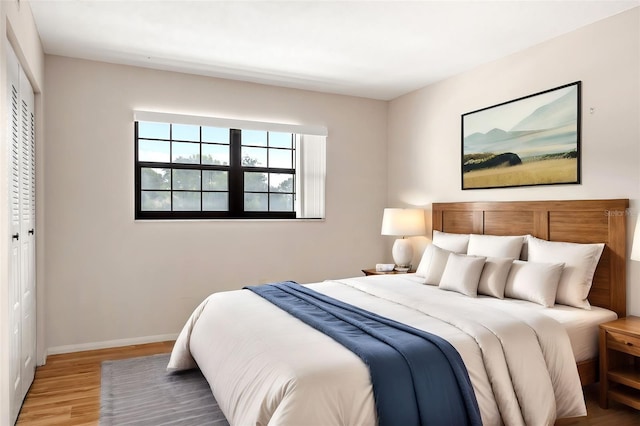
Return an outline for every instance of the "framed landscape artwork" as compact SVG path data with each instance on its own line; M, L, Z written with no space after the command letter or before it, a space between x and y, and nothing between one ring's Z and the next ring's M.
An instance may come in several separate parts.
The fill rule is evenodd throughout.
M502 188L507 187L580 183L580 103L581 81L576 82L462 115L462 189Z

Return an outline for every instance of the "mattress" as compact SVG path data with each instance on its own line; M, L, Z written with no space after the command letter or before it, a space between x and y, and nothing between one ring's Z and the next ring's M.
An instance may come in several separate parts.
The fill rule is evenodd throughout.
M615 312L602 308L592 306L591 310L586 310L569 307L561 305L558 305L552 309L542 312L551 317L562 324L567 330L576 361L579 362L595 358L598 354L599 324L617 319L617 315Z

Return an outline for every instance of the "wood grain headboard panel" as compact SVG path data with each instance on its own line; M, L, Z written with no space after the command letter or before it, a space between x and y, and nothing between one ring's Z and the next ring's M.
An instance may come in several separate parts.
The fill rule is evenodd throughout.
M612 199L607 200L531 201L501 202L468 202L434 203L432 209L432 221L433 229L445 232L502 235L524 235L529 234L545 240L581 243L605 243L605 248L598 265L589 297L590 304L613 310L621 317L626 316L626 219L629 199Z

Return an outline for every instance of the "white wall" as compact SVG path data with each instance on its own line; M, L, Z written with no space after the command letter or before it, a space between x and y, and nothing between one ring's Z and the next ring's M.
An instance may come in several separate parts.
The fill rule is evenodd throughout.
M35 113L36 121L37 160L44 146L43 98L44 90L44 54L28 2L24 0L20 5L15 1L0 1L0 115L1 119L0 132L0 425L9 425L9 390L11 385L9 377L9 353L6 349L9 343L8 280L8 243L10 239L8 224L8 173L7 169L8 159L8 136L6 123L8 114L6 68L6 47L9 42L17 55L36 93ZM43 305L38 304L38 361L42 363L44 350L42 337L43 313ZM40 268L40 259L44 259L44 255L41 251L40 241L38 241L37 256L37 267ZM38 212L36 228L39 235L43 212ZM44 279L38 278L38 292L44 289ZM37 173L43 170L42 164L37 164ZM37 185L42 183L38 180Z
M52 56L47 56L45 78L48 89L46 104L47 134L46 204L47 344L54 352L94 346L98 343L177 333L195 306L211 292L241 288L245 285L290 279L302 282L361 275L360 269L372 266L384 256L384 237L380 236L381 215L386 201L386 102L275 87ZM249 221L134 222L134 180L133 109L285 123L327 126L329 133L327 148L326 221Z
M388 205L415 205L429 207L430 203L450 201L631 198L628 238L630 245L639 205L640 190L640 8L636 8L507 57L393 100L389 106L388 131ZM569 83L582 80L582 184L462 191L460 179L461 143L460 127L462 114ZM640 315L640 264L630 261L628 267L628 313Z

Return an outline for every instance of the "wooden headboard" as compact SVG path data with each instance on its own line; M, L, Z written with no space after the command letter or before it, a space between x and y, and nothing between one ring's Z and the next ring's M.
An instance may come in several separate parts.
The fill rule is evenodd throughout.
M468 202L434 203L432 209L432 229L445 232L502 235L524 235L529 234L545 240L584 243L605 243L606 245L598 265L589 297L590 304L613 310L621 317L626 316L626 218L629 199L612 199L607 200L533 201L501 202Z

